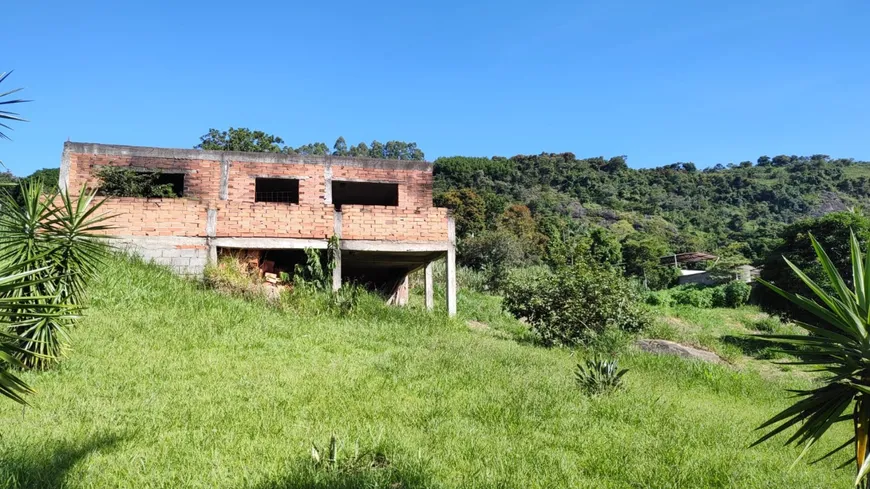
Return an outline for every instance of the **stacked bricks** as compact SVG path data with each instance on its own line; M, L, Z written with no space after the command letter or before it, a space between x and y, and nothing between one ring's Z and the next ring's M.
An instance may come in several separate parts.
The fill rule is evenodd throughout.
M409 209L387 206L375 206L343 205L342 210L342 239L382 240L387 241L427 241L448 241L448 209L429 207L430 208Z
M217 203L217 237L262 237L285 238L307 238L322 239L329 238L334 232L334 210L332 206L257 202L259 203L224 201Z
M170 173L184 172L184 195L213 199L217 199L219 194L221 170L221 163L216 161L128 156L77 154L70 154L69 183L68 188L72 191L78 191L83 184L90 188L96 188L99 184L99 180L96 175L102 167L109 166L125 167L138 170L163 171Z
M181 198L153 198L113 197L107 199L97 212L115 216L103 223L113 227L105 233L115 235L148 236L205 237L208 205L198 200Z

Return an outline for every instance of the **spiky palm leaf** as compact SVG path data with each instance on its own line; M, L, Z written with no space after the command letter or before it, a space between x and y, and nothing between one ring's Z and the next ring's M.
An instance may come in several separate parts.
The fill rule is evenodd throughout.
M0 266L0 324L6 328L0 331L0 395L23 404L27 404L23 396L34 392L29 386L14 374L13 369L23 366L21 358L32 354L18 346L19 337L11 332L32 322L52 318L61 318L67 314L67 307L53 302L51 297L29 295L33 286L50 281L53 277L46 275L47 268L37 268L25 270L32 262L13 266Z
M20 188L21 204L8 195L0 213L0 263L46 268L42 275L53 277L17 291L17 294L45 297L41 300L47 304L81 306L84 301L86 283L97 272L108 251L101 234L109 228L104 222L112 216L97 213L104 201L97 201L94 193L82 189L77 198L72 198L65 192L44 193L41 182L21 182ZM11 330L17 339L16 344L25 354L19 352L16 356L28 367L44 368L57 361L63 354L69 339L66 331L76 318L72 315L39 317L33 315L29 321L21 321Z
M7 106L20 103L29 102L29 100L17 99L2 100L7 97L23 89L19 88L0 93L0 106ZM17 113L0 108L0 120L11 121L26 121ZM8 72L0 73L0 84L13 72ZM3 122L0 122L0 127L8 130L12 130L12 128ZM0 131L0 139L10 139L1 129Z
M853 232L850 239L852 271L852 287L848 286L825 251L811 234L810 240L833 293L827 291L787 259L786 263L816 296L815 300L787 292L763 280L759 282L820 319L826 327L797 322L799 326L808 331L810 335L759 335L763 339L792 347L789 353L798 358L793 364L808 366L815 370L826 374L821 385L814 389L792 391L799 400L761 425L759 429L771 429L752 445L757 445L790 428L797 427L785 443L803 445L803 449L795 463L802 459L813 445L836 423L852 421L855 437L818 460L826 458L850 446L854 446L854 455L851 460L856 464L856 485L865 488L869 487L870 458L867 453L870 436L870 336L870 253L863 253Z

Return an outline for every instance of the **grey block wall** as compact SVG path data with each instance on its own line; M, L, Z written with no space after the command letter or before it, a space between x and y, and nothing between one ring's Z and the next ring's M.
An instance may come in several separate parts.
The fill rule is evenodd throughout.
M109 241L118 250L137 255L148 261L161 265L167 266L177 273L192 276L201 276L209 259L207 238L177 237L156 237L120 236Z

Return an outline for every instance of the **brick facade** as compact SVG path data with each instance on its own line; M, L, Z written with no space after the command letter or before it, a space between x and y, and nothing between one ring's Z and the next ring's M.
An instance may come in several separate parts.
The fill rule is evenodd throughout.
M442 242L448 240L448 210L432 207L432 168L428 163L251 153L222 153L203 151L66 143L62 168L62 181L73 193L83 186L94 188L100 184L95 174L104 166L128 167L134 170L184 174L184 196L180 198L144 199L140 198L110 198L104 207L106 212L118 215L110 220L113 235L153 237L242 237L328 239L335 231L335 210L330 201L332 181L392 183L398 185L398 206L342 205L342 239L423 242ZM255 202L255 178L293 178L299 181L299 204ZM211 230L208 223L209 212L214 215Z

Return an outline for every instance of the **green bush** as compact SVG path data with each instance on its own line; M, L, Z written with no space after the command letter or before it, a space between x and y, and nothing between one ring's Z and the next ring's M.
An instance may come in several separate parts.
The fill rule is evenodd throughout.
M127 168L111 166L106 166L99 170L96 175L101 180L99 191L100 195L119 197L144 197L148 198L177 197L173 189L173 185L168 183L160 183L161 172L138 172Z
M511 233L504 231L486 231L478 235L466 238L460 241L458 251L459 264L475 270L483 272L486 276L487 285L489 289L499 289L507 278L510 268L519 264L523 258L523 247L519 240Z
M749 284L739 281L733 281L719 287L724 291L725 301L725 307L737 308L743 306L748 302L752 288Z
M539 269L533 269L510 275L504 288L504 307L517 318L525 319L544 344L561 344L570 345L587 342L592 336L603 333L610 327L629 332L642 330L651 323L651 316L642 303L636 287L619 273L611 269L582 264L552 272Z
M709 287L700 285L684 285L670 290L670 293L675 303L681 305L688 305L701 308L709 308L713 307L713 287Z

